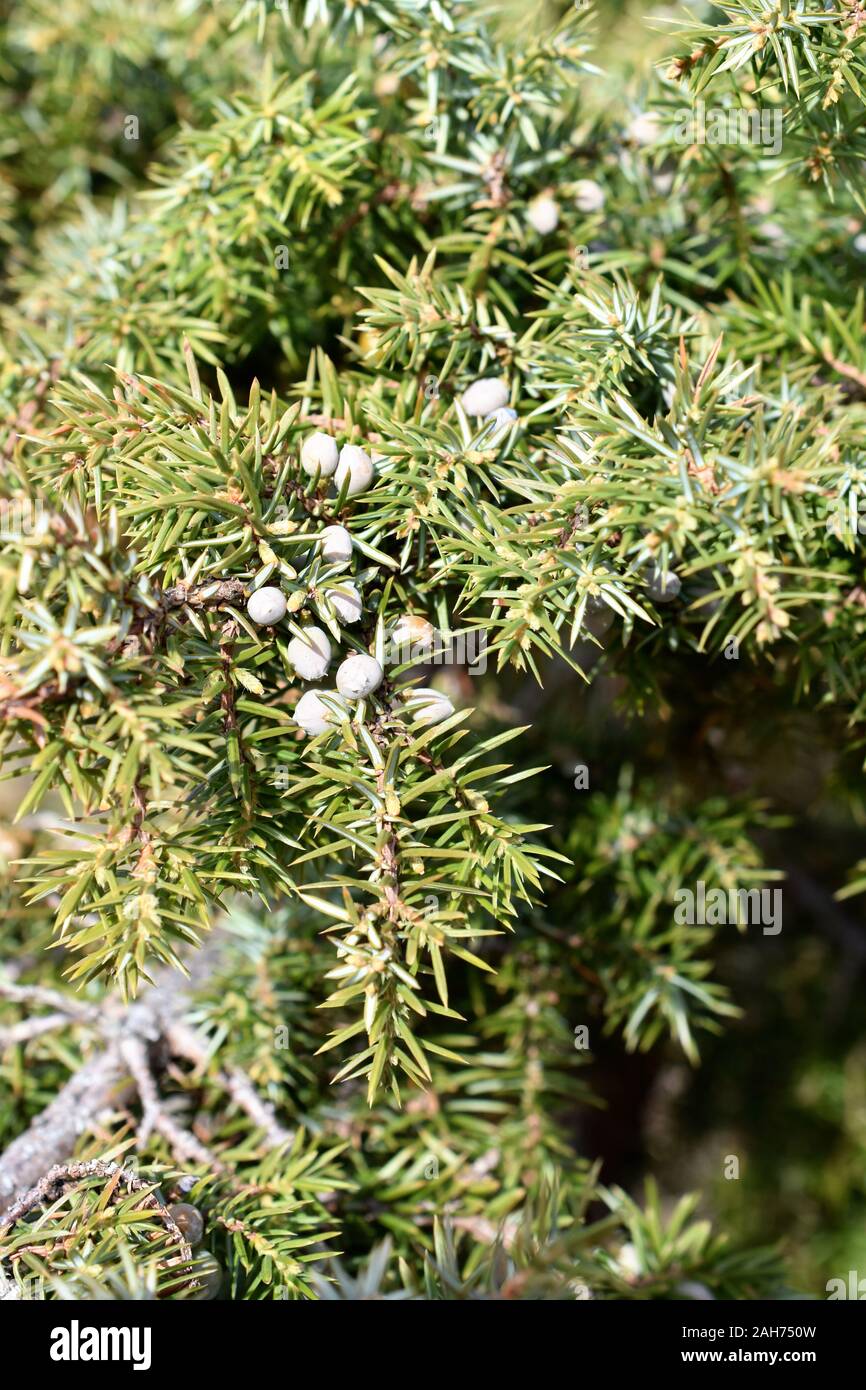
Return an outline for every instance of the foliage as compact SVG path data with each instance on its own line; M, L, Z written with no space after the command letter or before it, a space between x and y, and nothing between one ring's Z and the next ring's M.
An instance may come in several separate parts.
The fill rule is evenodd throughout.
M184 1298L215 1290L162 1214L186 1173L228 1298L758 1298L785 1285L758 1229L743 1250L648 1180L642 1204L583 1155L578 1119L597 1098L574 1032L584 1022L629 1052L699 1059L744 1013L722 963L736 933L675 922L676 890L699 881L726 891L784 881L774 863L796 808L722 772L698 790L688 764L712 765L711 737L737 704L757 732L761 707L833 730L843 817L863 818L850 770L862 744L865 619L859 544L866 364L863 299L849 284L862 259L862 13L854 6L731 4L677 21L657 73L623 82L594 63L593 16L577 6L536 7L530 33L500 9L452 0L296 1L129 6L81 0L58 16L36 0L13 0L5 17L0 114L0 320L0 753L18 808L0 848L4 915L0 1134L9 1146L101 1049L119 1046L132 1088L77 1139L76 1170L0 1232L6 1278L39 1277L47 1297ZM290 648L315 623L338 656L374 655L386 672L376 692L351 703L331 695L329 728L305 739L294 716L303 691ZM780 114L784 149L680 140L683 113L710 99L726 112ZM314 429L370 453L375 481L357 494L304 467L301 448ZM467 672L394 650L394 630L408 615L484 654ZM574 721L601 689L608 723L589 760L590 786L565 796L561 770L593 736ZM498 377L511 410L491 421L467 412L466 390ZM265 585L282 589L288 613L274 628L255 625L246 602ZM411 695L423 670L449 703L443 721L425 724ZM348 568L322 554L322 527L345 526L354 546ZM831 861L830 892L863 890L855 854ZM181 970L193 972L181 1018L159 1011ZM349 624L339 604L355 587L363 615ZM693 705L706 721L683 752ZM195 960L220 948L201 980Z

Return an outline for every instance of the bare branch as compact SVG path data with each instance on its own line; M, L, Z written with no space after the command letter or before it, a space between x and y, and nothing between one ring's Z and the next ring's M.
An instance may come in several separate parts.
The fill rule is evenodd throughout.
M69 1018L66 1014L54 1013L23 1020L16 1024L0 1030L0 1050L10 1046L28 1041L43 1034L54 1031L69 1024Z
M0 978L0 996L12 1002L31 1003L51 1008L72 1018L77 1018L83 1021L91 1021L98 1016L98 1009L59 991L39 985L20 985L6 978Z
M254 1123L263 1130L269 1147L276 1148L290 1144L294 1138L294 1131L289 1131L281 1126L271 1105L260 1096L245 1073L234 1066L222 1074L223 1082L230 1096Z
M181 1163L191 1162L203 1165L214 1171L227 1172L225 1165L203 1144L169 1115L160 1097L149 1063L145 1046L141 1039L133 1036L122 1040L120 1044L121 1053L128 1066L139 1094L143 1112L138 1141L143 1145L152 1131L158 1133L168 1142L175 1158Z
M130 1008L122 1010L113 999L102 1014L101 1029L107 1040L106 1048L83 1065L24 1133L17 1137L0 1157L0 1219L15 1200L15 1194L32 1187L47 1170L69 1158L82 1135L104 1110L115 1108L130 1093L129 1066L121 1052L121 1043L126 1036L154 1040L163 1035L169 1021L180 1016L188 1005L191 991L207 977L224 942L224 936L215 932L193 959L189 980L173 969L160 972L152 989Z
M234 1102L264 1133L268 1147L278 1148L293 1141L296 1132L287 1130L278 1122L273 1106L261 1097L246 1074L236 1067L231 1067L220 1073L219 1081ZM167 1031L167 1039L174 1053L184 1057L202 1070L207 1063L209 1055L206 1043L194 1029L181 1021L171 1025Z
M55 1098L21 1135L12 1142L0 1159L0 1219L14 1202L16 1193L31 1188L43 1174L72 1153L78 1140L89 1124L101 1111L118 1103L128 1089L123 1062L115 1045L85 1063L70 1079Z

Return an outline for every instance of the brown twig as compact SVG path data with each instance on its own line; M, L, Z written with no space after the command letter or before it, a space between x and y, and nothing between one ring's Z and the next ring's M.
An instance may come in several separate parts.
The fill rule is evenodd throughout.
M858 392L866 393L866 373L840 360L828 352L822 352L822 360L837 373L853 383L858 388Z

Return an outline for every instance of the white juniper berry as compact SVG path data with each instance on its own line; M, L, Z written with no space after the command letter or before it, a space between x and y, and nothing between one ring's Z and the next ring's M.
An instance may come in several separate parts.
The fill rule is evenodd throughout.
M626 135L628 139L642 146L652 144L658 139L661 127L659 116L654 112L642 112L634 116L627 126Z
M363 605L361 597L355 585L350 581L343 581L338 588L330 588L326 590L326 596L341 623L345 625L351 625L360 621L363 611Z
M582 179L575 184L575 204L578 210L585 213L591 213L600 211L604 207L605 201L604 189L596 181L589 179Z
M527 210L527 220L536 232L541 236L548 235L557 228L560 218L560 210L558 202L552 196L544 194L538 197L529 204Z
M484 421L490 443L499 443L509 431L518 417L517 411L510 407L504 406L498 408L485 417Z
M295 637L288 643L288 659L298 675L304 680L317 680L322 678L328 670L332 656L331 643L326 633L315 625L303 629L303 637Z
M304 441L301 451L301 463L306 473L312 476L319 472L323 478L330 478L337 468L339 455L336 442L330 435L318 430Z
M325 732L333 727L340 715L335 711L344 704L336 692L320 692L308 689L301 697L294 709L293 716L297 725L312 737ZM327 695L327 702L322 696Z
M353 551L353 542L351 534L348 529L341 525L333 524L324 528L318 539L322 557L328 564L344 566L350 562Z
M384 677L383 669L377 659L365 653L355 653L345 659L337 670L336 681L338 692L349 700L359 700L374 692L380 685Z
M467 415L473 417L487 416L508 404L509 390L505 381L497 377L490 377L477 380L462 394L461 403Z
M368 489L372 484L375 471L373 463L368 453L361 446L346 444L340 451L334 479L338 492L342 490L345 482L348 477L347 496L352 497Z
M406 699L406 707L414 722L424 726L430 726L443 721L455 713L454 704L446 694L432 687L416 687Z
M429 620L418 614L406 613L400 616L389 630L389 644L395 648L410 647L428 647L433 645L435 630Z
M259 626L272 626L279 622L285 617L287 610L287 599L283 592L278 588L271 586L265 586L255 591L250 597L247 603L247 612L252 622Z

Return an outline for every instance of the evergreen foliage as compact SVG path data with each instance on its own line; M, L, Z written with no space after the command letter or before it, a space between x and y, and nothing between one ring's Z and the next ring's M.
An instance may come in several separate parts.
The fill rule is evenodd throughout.
M697 1064L748 1012L727 969L735 926L677 921L676 891L787 886L788 826L809 816L737 764L775 730L812 719L832 746L833 825L863 823L856 773L863 739L866 615L857 519L866 480L863 159L864 13L853 3L728 3L652 30L656 71L610 73L595 57L597 18L584 6L483 6L464 0L220 0L204 3L12 0L4 12L0 110L0 756L18 806L0 838L0 1271L9 1297L192 1298L759 1298L819 1277L809 1257L785 1271L764 1230L726 1210L734 1240L648 1178L639 1198L608 1178L585 1139L596 1040ZM711 101L723 112L781 118L782 150L680 138L684 115ZM301 459L313 431L364 450L375 471L370 487ZM857 935L831 894L856 898L866 880L847 839L826 866L825 910ZM461 643L475 661L439 666L395 638L407 618ZM329 675L304 682L292 653L313 624L331 647ZM379 662L378 685L353 701L335 673L353 653ZM259 626L246 605L266 585L283 591L287 616ZM467 389L485 378L503 383L497 412L475 414ZM184 1201L204 1213L204 1241L190 1241L171 1213ZM350 562L323 553L324 526L350 532ZM295 714L313 688L324 731L304 735ZM775 970L778 943L747 943ZM819 1042L812 1077L836 1073Z

